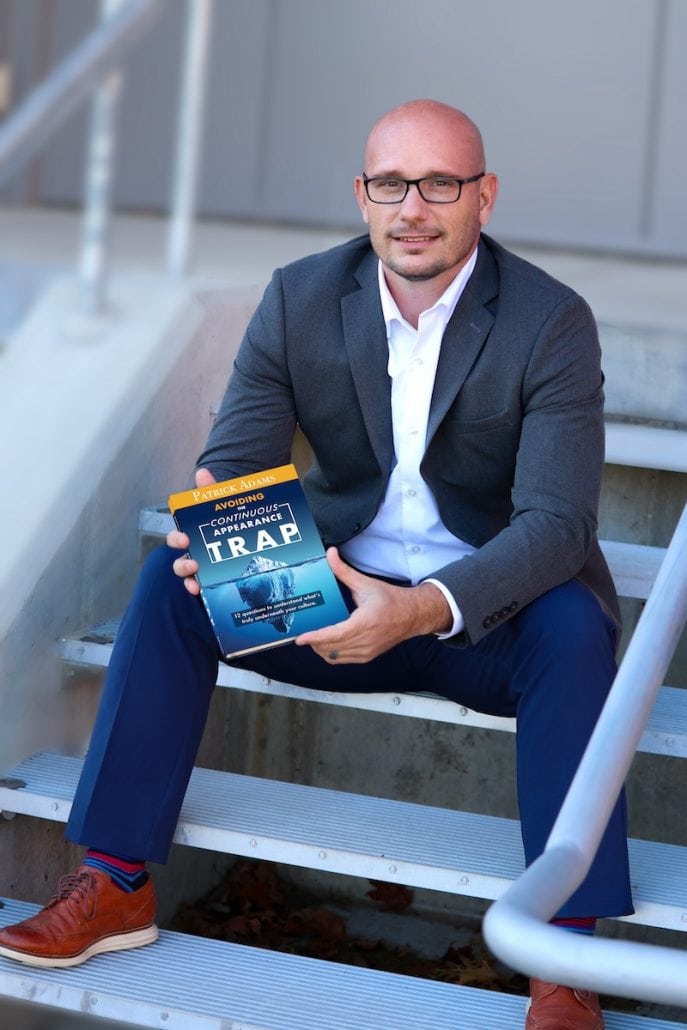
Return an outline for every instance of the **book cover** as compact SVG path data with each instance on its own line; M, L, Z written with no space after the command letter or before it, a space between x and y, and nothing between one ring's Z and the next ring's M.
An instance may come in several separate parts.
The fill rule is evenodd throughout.
M169 506L178 528L189 536L189 553L199 566L197 577L203 599L225 659L285 643L302 633L345 620L349 614L335 578L327 562L324 549L294 466L287 465L170 495Z

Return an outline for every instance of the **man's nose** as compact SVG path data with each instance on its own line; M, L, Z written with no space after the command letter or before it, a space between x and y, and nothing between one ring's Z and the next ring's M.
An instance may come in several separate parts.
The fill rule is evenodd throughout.
M422 197L417 184L411 184L405 197L401 204L401 209L404 215L410 215L414 217L425 217L427 213L427 203Z

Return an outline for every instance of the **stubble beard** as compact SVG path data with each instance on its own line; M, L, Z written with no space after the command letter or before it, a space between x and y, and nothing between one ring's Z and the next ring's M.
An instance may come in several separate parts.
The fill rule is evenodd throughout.
M412 282L428 281L440 275L449 269L449 264L445 261L438 261L423 270L414 271L410 271L394 260L387 260L385 263L390 270L407 281Z

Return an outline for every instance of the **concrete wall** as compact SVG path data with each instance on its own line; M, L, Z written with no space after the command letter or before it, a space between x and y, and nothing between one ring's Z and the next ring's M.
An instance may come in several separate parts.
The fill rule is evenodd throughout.
M121 610L135 577L138 514L142 505L164 502L171 491L183 489L209 429L211 403L223 392L231 360L226 354L237 343L257 294L253 289L194 295L187 285L140 272L114 280L111 317L102 327L68 324L76 303L72 280L60 280L47 292L0 358L0 474L5 485L1 532L10 545L0 575L0 768L6 768L32 749L80 737L89 708L66 706L59 690L58 639Z
M120 615L136 578L139 553L138 515L142 506L164 503L169 493L184 487L210 426L212 405L223 392L233 354L259 293L253 288L200 289L140 272L115 277L112 286L113 317L93 335L65 317L75 307L74 282L61 279L39 302L33 314L0 357L0 473L4 483L17 485L3 496L2 538L15 542L2 569L0 621L0 773L26 754L45 746L80 752L88 740L99 697L100 676L63 676L57 650L60 637L92 627L99 620ZM82 849L63 844L64 825L18 816L8 821L0 816L0 894L43 902L52 894L57 878L77 865ZM168 865L156 879L161 921L169 919L188 889L190 899L216 883L231 857L174 846ZM198 761L221 766L225 755L228 694L218 693Z

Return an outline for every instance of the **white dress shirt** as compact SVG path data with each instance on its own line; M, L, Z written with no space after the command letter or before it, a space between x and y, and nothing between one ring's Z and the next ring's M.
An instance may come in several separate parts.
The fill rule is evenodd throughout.
M379 286L389 349L388 371L391 381L391 401L394 447L396 460L382 505L370 525L340 548L343 558L361 571L409 581L414 585L422 581L433 582L444 594L453 614L452 631L439 636L448 637L464 629L464 620L454 598L443 584L431 578L432 571L473 552L475 548L454 536L442 525L434 496L420 474L419 468L425 451L429 410L443 334L476 263L476 248L469 260L435 304L420 315L417 330L403 318L388 288L381 261L379 267Z

